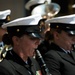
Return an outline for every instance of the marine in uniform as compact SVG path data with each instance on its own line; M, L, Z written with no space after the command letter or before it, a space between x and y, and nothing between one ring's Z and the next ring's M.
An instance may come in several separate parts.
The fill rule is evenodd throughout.
M45 54L44 59L48 68L49 68L50 73L53 75L75 75L75 51L73 47L75 43L74 39L75 41L75 14L71 14L71 15L62 16L53 18L53 19L48 20L47 19L45 23L50 24L50 32L51 36L53 39L52 38L52 43L50 45L50 50Z
M0 10L0 62L1 60L1 56L4 46L4 44L2 40L3 35L6 33L6 29L3 29L1 26L3 26L1 25L10 21L10 18L11 10L9 9L1 11ZM4 51L5 51L5 50L4 49Z
M7 9L9 10L0 11L0 47L3 46L2 37L6 32L6 30L1 27L1 25L10 21L10 18L11 10Z
M35 50L39 44L40 42L41 36L40 32L41 34L41 29L38 24L39 21L42 17L39 15L32 15L34 16L30 16L16 19L17 20L10 21L10 22L3 25L2 24L2 28L5 28L3 29L7 28L7 34L9 38L4 38L7 39L8 39L9 42L12 46L12 50L8 51L5 58L0 62L0 75L42 75L41 72L40 67L36 61L33 57Z

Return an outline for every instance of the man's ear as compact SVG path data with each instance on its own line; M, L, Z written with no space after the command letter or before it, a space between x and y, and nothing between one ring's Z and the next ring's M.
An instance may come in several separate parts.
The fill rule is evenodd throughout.
M54 31L53 35L54 33L54 38L58 39L59 37L59 33L55 31Z
M18 45L19 43L19 37L15 36L12 37L13 44L14 44Z

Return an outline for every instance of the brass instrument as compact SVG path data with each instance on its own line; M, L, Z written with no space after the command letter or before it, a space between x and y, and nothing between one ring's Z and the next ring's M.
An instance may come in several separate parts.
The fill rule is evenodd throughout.
M31 15L40 14L41 15L43 19L51 19L52 18L59 13L60 9L60 5L59 5L56 3L51 3L50 1L50 4L48 0L44 0L46 1L44 3L37 6L32 10ZM48 24L43 23L44 28L45 26L45 31L42 33L45 33L50 30L50 26L49 28L50 24L46 25Z
M46 1L45 3L37 6L33 9L31 13L32 15L37 14L41 14L43 18L48 18L46 19L50 18L55 17L53 16L57 15L60 10L60 6L56 3L50 3L50 4Z
M4 58L5 58L7 51L11 50L12 49L11 45L5 45L2 47L0 47L0 63L3 59Z
M1 55L3 48L4 47L0 47L0 63L2 60Z

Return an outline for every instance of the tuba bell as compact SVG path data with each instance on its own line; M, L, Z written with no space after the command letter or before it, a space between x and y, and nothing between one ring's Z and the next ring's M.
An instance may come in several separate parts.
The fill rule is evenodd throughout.
M33 8L33 11L32 9L31 15L40 14L41 15L43 19L51 19L52 18L59 13L60 9L60 5L59 5L56 3L52 3L50 2L49 4L48 0L44 0L46 1L44 3ZM46 34L45 33L50 30L50 24L46 25L44 22L43 25L45 29L46 30L42 33ZM41 22L40 24L42 24Z
M50 4L46 2L45 3L37 6L32 10L31 15L37 14L41 14L43 18L51 18L58 14L60 10L60 6L56 3L50 3Z

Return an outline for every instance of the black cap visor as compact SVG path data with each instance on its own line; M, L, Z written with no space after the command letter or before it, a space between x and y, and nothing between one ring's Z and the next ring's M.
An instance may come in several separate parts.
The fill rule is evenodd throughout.
M71 36L75 36L75 30L69 30L71 31L65 31Z
M35 39L33 38L37 39L41 39L42 37L41 33L33 33L35 32L27 34L32 38Z
M71 24L59 23L51 23L50 28L59 29L64 31L71 35L75 35L75 24Z
M9 35L10 33L13 37L14 35L17 36L21 36L25 34L30 36L34 38L42 38L41 34L41 30L38 25L34 26L18 26L8 27L7 30Z

